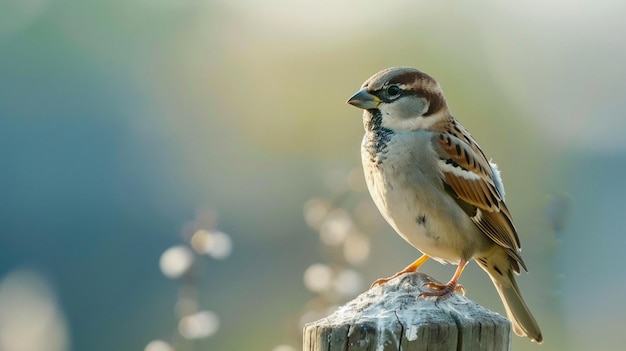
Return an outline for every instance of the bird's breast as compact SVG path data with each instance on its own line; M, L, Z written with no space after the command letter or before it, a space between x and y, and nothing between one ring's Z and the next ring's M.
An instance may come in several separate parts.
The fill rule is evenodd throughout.
M435 258L450 262L458 262L462 255L464 243L462 230L469 229L474 230L474 226L469 218L443 190L442 178L437 166L438 158L431 144L431 134L426 131L414 131L410 132L393 132L384 136L384 140L373 132L366 132L362 146L362 159L367 186L374 202L386 221L407 241L421 251Z

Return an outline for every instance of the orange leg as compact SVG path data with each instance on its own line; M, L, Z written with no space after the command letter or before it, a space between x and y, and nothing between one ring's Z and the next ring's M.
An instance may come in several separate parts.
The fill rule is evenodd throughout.
M374 287L378 285L381 285L389 281L406 273L409 273L417 271L421 265L429 259L429 255L423 255L401 271L388 278L381 278L372 283L371 287Z
M432 283L424 284L429 288L435 291L429 292L422 292L418 297L431 297L444 298L453 292L460 292L465 296L465 290L463 286L457 283L468 261L463 259L459 263L454 275L448 283L444 285Z

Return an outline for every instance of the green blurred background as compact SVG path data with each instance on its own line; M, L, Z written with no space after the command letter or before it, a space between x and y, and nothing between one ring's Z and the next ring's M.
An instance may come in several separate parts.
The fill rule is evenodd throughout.
M434 76L441 83L453 112L500 166L507 190L507 202L517 223L530 273L518 278L525 296L544 331L545 343L540 347L515 336L514 350L622 350L625 316L623 258L626 234L618 219L625 215L626 133L626 3L615 0L510 2L483 0L456 4L438 1L404 1L104 0L0 0L0 351L141 350L152 340L162 339L182 350L299 350L301 323L363 291L376 278L390 275L418 257L418 253L381 222L363 190L360 166L361 112L344 103L372 73L393 65L415 66ZM224 260L204 258L191 286L197 290L197 303L219 316L219 331L207 338L181 342L175 305L187 281L167 279L159 270L159 259L166 248L186 242L186 229L208 212L212 218L206 226L229 234L233 253ZM361 213L361 245L370 252L357 259L342 259L338 243L323 243L315 226L305 220L305 204L314 201ZM352 291L324 295L306 290L303 273L315 263L348 270ZM503 314L503 308L488 277L473 263L461 278L470 298ZM423 270L446 282L455 268L429 262Z

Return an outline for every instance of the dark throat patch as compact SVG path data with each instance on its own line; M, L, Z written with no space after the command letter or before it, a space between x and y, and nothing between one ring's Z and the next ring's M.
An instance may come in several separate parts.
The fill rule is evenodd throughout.
M394 133L391 129L382 127L382 113L377 109L370 110L367 110L364 116L364 125L366 132L364 148L368 153L372 162L380 164L386 159L387 145Z

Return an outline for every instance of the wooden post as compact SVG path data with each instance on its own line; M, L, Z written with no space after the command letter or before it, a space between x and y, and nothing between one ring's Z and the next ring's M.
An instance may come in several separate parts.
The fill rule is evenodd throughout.
M409 273L401 276L383 285L370 289L338 309L328 317L306 325L304 329L304 351L381 351L394 350L409 351L426 350L449 351L470 350L485 351L494 350L498 351L510 349L511 326L509 321L500 315L484 308L460 294L456 293L443 300L437 301L433 298L416 298L424 289L422 285L434 280L423 273Z

